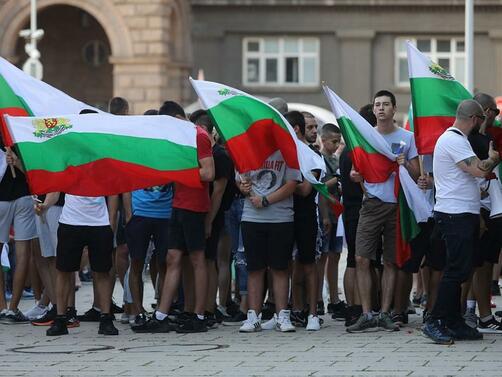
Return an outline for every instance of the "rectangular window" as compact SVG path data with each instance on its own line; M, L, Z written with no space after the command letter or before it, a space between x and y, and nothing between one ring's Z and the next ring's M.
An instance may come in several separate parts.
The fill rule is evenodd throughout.
M244 85L253 86L295 86L314 87L319 85L319 67L320 43L318 38L308 37L295 38L289 37L285 38L281 37L245 38L243 41L243 81Z
M428 56L446 70L457 80L463 84L465 80L465 48L463 38L447 38L443 37L439 38L421 37L419 38L397 38L395 44L395 80L396 86L404 87L409 86L408 67L406 47L406 40L409 40L416 45L419 50Z

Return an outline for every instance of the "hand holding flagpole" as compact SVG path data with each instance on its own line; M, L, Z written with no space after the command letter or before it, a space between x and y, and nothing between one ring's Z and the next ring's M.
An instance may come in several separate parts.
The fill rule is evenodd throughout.
M16 178L15 165L15 164L17 157L11 149L10 147L6 147L6 156L7 162L10 168L11 173L13 178Z

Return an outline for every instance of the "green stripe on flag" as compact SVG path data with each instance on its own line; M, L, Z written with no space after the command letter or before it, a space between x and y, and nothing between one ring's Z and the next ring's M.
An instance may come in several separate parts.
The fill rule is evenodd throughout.
M459 103L463 100L472 98L472 96L459 82L451 80L445 80L434 78L411 78L410 83L415 117L444 116L455 116L456 110Z
M358 147L362 148L365 152L370 153L379 153L373 147L361 134L350 119L344 116L337 120L345 142L349 151L351 151L355 148Z
M25 102L20 99L14 92L5 79L1 74L0 76L0 108L23 108L27 110L29 109ZM30 113L30 111L27 112Z
M197 152L195 148L174 143L166 140L96 133L74 133L70 132L50 139L42 143L22 142L17 144L22 155L26 171L39 169L51 172L63 171L69 166L77 166L105 158L113 159L145 166L153 169L165 171L172 170L181 170L195 168L194 164L197 160ZM130 145L134 145L134 150L143 152L130 154Z
M266 119L271 119L279 126L289 133L287 126L284 123L279 114L273 109L259 101L250 97L240 95L232 97L221 102L216 106L209 109L210 114L217 124L222 137L227 141L246 132L251 125L258 121Z

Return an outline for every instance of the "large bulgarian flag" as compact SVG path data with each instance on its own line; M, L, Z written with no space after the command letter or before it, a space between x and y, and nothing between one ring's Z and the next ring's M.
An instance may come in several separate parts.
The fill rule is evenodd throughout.
M419 154L432 154L437 140L442 133L454 123L456 111L459 103L466 99L472 99L472 94L457 81L443 68L418 50L411 42L407 42L407 48L409 75L412 99L414 130L417 149Z
M400 267L410 258L411 254L410 242L421 232L418 223L427 221L432 214L432 205L410 176L406 168L397 165L396 160L397 156L392 151L390 147L383 137L362 117L329 88L324 85L324 90L336 118L355 168L364 177L365 181L372 183L381 183L386 181L392 173L397 172L395 190L398 206L396 236L396 262Z
M196 129L192 123L167 116L113 116L102 114L87 114L49 117L22 117L4 116L7 126L3 131L16 147L22 160L31 192L35 194L40 194L59 191L80 196L97 196L117 194L151 186L161 185L170 182L177 182L193 187L201 187L196 145Z
M85 196L110 195L163 184L170 181L179 182L192 187L200 187L200 181L196 145L196 130L192 123L167 116L112 116L101 114L58 116L49 118L37 117L20 117L4 116L7 126L3 131L17 148L23 163L30 188L33 193L40 194L56 191Z
M337 216L343 211L343 207L333 196L329 194L326 186L313 176L312 171L317 170L325 171L325 164L323 158L315 153L305 144L298 140L292 127L278 111L264 102L246 93L219 83L189 79L202 104L212 118L220 135L225 142L227 149L235 164L237 171L243 173L261 168L265 160L276 151L280 150L287 166L301 171L305 179L311 183L316 190L328 199L332 209Z

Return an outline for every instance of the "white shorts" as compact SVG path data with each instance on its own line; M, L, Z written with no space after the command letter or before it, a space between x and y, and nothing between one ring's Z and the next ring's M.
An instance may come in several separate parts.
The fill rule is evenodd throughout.
M55 206L55 205L48 208L43 217L39 216L36 216L36 226L40 244L41 254L44 257L56 257L57 241L57 232L62 211L63 206Z
M37 238L37 232L35 222L34 202L31 196L25 196L12 201L0 201L0 243L7 243L9 240L10 227L13 226L14 232L14 239L18 241L23 241Z

